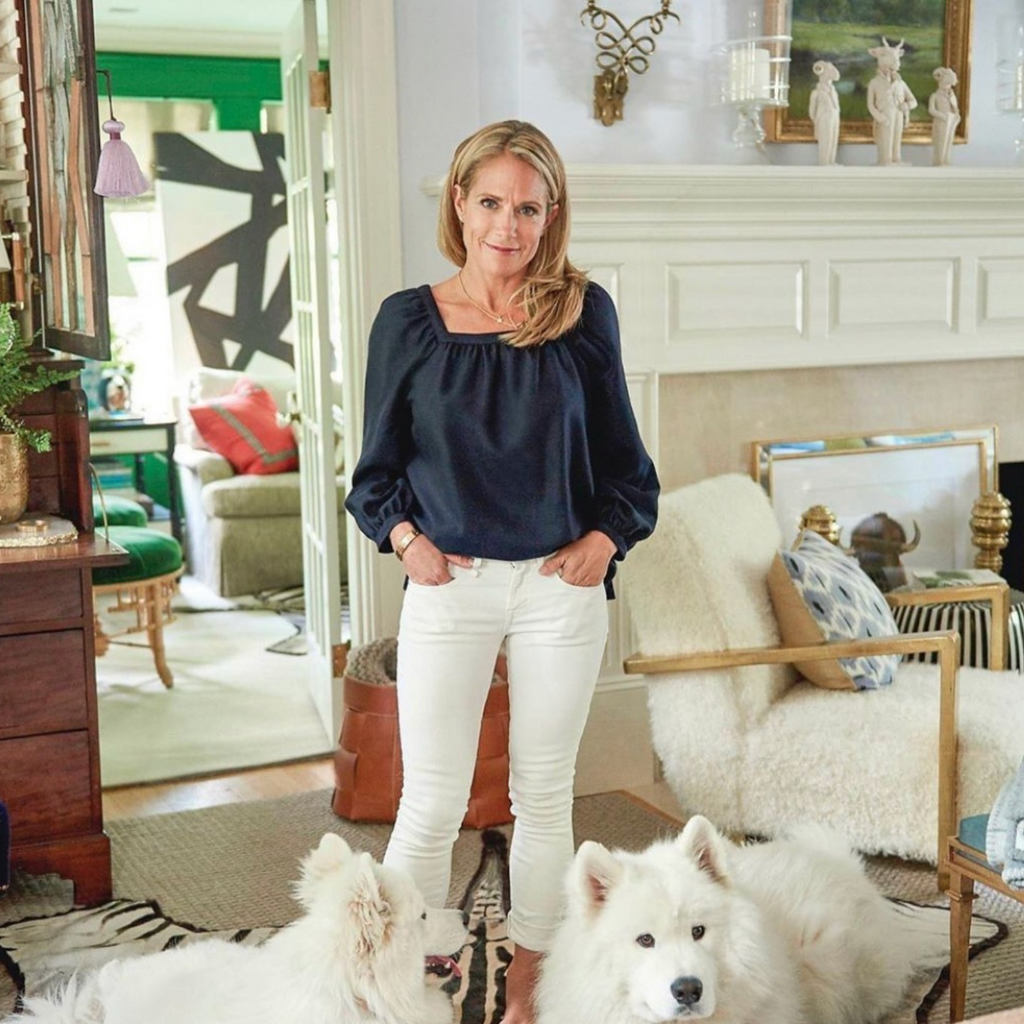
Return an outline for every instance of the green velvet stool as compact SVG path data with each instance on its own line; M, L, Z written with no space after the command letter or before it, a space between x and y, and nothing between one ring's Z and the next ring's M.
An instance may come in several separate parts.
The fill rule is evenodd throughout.
M115 596L115 603L108 606L107 611L134 613L134 622L114 633L104 632L97 614L95 621L97 657L105 654L113 637L143 631L147 633L158 674L165 687L172 688L173 677L166 663L163 627L174 620L170 602L183 568L182 550L177 540L156 530L135 526L110 526L109 540L127 551L130 557L128 564L93 569L93 591L97 598L111 594ZM111 513L108 501L108 519Z
M147 513L139 503L130 499L115 495L108 496L104 495L102 503L98 495L93 495L93 515L97 527L119 527L123 526L138 527L146 527L148 523ZM106 514L104 519L104 505Z

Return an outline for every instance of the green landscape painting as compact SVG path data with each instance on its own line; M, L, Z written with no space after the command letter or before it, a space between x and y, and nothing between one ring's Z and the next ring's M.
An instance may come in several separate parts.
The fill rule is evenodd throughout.
M935 88L932 70L943 64L946 0L793 0L793 38L791 56L789 117L807 119L809 95L817 81L811 69L816 60L827 60L836 65L841 77L836 86L839 93L843 121L869 120L866 99L867 85L875 73L876 61L868 52L869 48L881 45L882 35L894 46L904 39L901 75L920 104L911 117L913 121L928 121L927 100Z

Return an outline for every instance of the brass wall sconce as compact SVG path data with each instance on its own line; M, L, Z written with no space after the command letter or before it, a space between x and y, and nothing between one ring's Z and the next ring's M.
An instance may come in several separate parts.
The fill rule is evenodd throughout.
M623 117L624 98L628 88L628 73L644 74L650 65L650 58L655 49L655 36L660 35L668 18L680 20L678 15L670 10L671 0L662 0L660 11L640 18L628 27L613 13L600 7L592 0L588 0L587 6L581 13L581 22L589 18L590 26L595 32L595 41L599 50L595 61L601 73L594 77L594 117L607 127ZM649 23L648 35L634 34L644 23Z

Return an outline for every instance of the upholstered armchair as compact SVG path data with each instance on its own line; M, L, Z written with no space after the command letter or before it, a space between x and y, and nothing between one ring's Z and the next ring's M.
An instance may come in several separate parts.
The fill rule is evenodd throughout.
M958 637L953 633L905 634L874 626L827 644L822 630L813 637L785 623L791 641L785 645L769 583L786 584L780 532L765 491L751 479L737 474L709 479L662 496L658 531L631 555L625 579L639 650L626 664L627 671L646 673L653 742L667 781L686 810L705 814L724 828L741 833L770 834L797 821L818 820L840 828L860 850L940 864L940 881L945 882L948 839L962 814L984 812L1024 751L1024 685L1018 674L959 667ZM841 622L845 618L846 581L829 584L824 599ZM899 663L891 656L938 651L939 665ZM888 686L871 676L880 663L890 673ZM816 684L807 678L822 671L834 681ZM830 689L835 686L845 670L851 689ZM815 534L815 544L846 558Z
M179 417L182 439L174 453L186 519L186 553L188 572L222 597L231 597L273 588L302 585L303 567L300 476L298 470L266 474L238 472L224 456L210 449L193 424L189 407L222 399L245 377L267 391L279 411L286 411L295 382L293 376L264 377L205 367L193 374ZM338 531L344 538L344 479L339 461L337 481L339 510ZM344 542L340 546L342 580L346 578Z

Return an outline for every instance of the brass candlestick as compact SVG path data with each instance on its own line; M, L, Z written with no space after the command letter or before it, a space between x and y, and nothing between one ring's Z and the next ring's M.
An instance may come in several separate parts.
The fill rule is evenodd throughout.
M999 574L1003 562L1001 551L1007 546L1012 519L1010 503L1003 495L996 491L991 491L982 494L974 503L970 520L973 546L980 548L974 563L976 568L990 570Z

